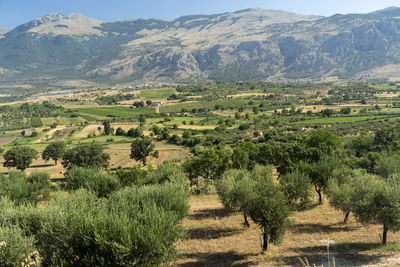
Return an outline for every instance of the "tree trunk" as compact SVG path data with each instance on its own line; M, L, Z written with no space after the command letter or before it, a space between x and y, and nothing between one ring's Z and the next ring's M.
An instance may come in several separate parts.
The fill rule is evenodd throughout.
M248 221L248 218L246 213L243 213L244 219L244 224L246 227L250 227L250 225Z
M384 224L383 229L382 244L385 245L386 245L387 241L387 237L388 227L387 228L386 224Z
M263 236L263 251L267 251L268 247L268 236L265 230L264 229Z
M320 188L319 190L317 186L315 186L315 189L319 197L319 205L322 205L322 194Z
M344 220L344 224L347 224L348 222L349 217L350 213L350 211L348 211L345 215Z

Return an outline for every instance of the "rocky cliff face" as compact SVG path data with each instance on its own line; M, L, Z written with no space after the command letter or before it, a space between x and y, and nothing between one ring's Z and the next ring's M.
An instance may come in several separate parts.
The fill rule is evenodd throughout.
M304 16L282 11L251 9L236 12L213 15L186 16L170 21L152 19L115 22L102 22L77 14L70 15L54 14L26 23L10 31L0 31L0 81L4 82L16 80L66 80L83 79L93 81L129 82L133 81L194 82L210 80L260 80L283 81L334 79L357 79L364 76L369 71L376 74L378 78L388 77L395 72L374 71L385 66L395 66L400 63L400 8L389 8L384 10L366 14L335 15L330 17Z

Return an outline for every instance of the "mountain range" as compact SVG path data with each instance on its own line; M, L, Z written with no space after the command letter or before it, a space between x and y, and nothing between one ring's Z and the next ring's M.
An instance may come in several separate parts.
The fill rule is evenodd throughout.
M63 15L59 13L48 15L21 25L13 29L0 29L0 84L50 82L59 84L88 83L138 83L151 82L186 83L210 81L262 80L280 82L354 80L368 80L379 79L400 80L400 8L391 7L386 9L366 14L339 14L328 17L300 15L283 11L259 9L248 9L235 12L211 15L196 15L184 16L171 21L156 19L142 19L112 22L99 21L79 14Z

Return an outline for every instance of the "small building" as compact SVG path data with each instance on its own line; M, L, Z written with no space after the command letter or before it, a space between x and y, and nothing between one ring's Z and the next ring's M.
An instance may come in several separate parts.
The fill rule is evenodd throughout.
M163 102L153 102L152 105L154 107L161 107L163 104Z

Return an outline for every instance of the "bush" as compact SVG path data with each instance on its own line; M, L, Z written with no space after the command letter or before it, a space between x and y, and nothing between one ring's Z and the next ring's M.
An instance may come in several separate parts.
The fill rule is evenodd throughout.
M96 195L83 189L78 190L69 196L60 192L56 193L46 207L42 207L43 226L37 236L39 249L44 257L43 262L44 266L131 266L135 265L144 266L164 265L174 259L176 252L174 244L184 236L184 230L181 223L188 210L187 192L183 187L176 184L168 184L168 185L139 188L127 188L114 194L108 199L99 200Z
M39 255L34 245L34 237L25 237L22 231L19 227L15 226L2 226L0 229L0 266L9 267L25 266L21 264L23 263L27 266L39 266Z
M136 166L128 170L124 170L122 169L115 172L116 177L118 178L120 183L122 187L134 185L142 185L144 182L144 180L147 175L147 171L142 169L140 166Z
M155 170L150 171L143 182L144 185L158 184L162 184L168 182L173 182L185 185L187 184L188 180L187 176L186 176L182 167L174 164L169 163L165 163L160 165L159 165L157 169Z
M96 193L98 197L103 197L107 196L111 193L120 188L120 184L117 177L112 175L106 174L101 171L97 169L86 168L78 167L73 167L66 172L65 175L67 182L67 188L70 190L76 190L82 188L92 191Z
M10 172L9 176L4 176L0 177L0 196L5 196L14 201L17 205L31 203L35 204L40 201L44 200L48 198L52 187L49 180L50 178L47 172L36 172L32 173L29 177L26 177L25 173L14 171Z
M384 154L381 154L376 162L375 168L375 172L379 175L385 179L387 179L394 174L400 172L400 155L387 155L386 153L382 153Z

